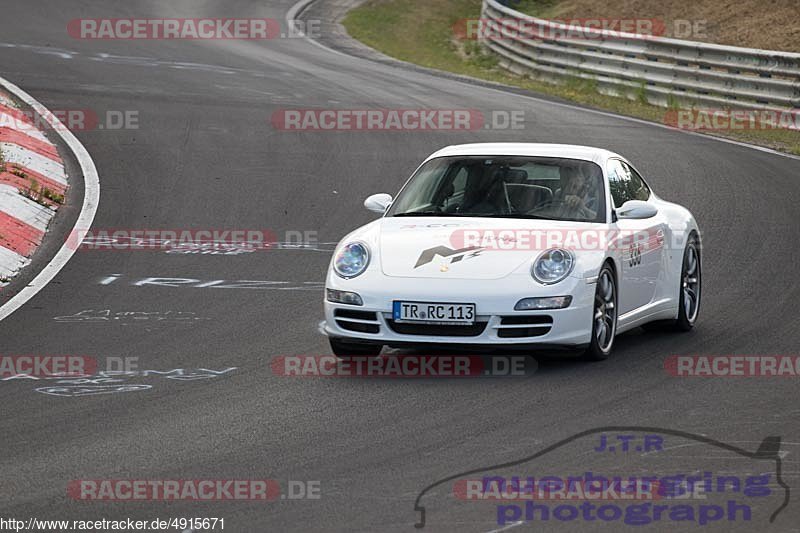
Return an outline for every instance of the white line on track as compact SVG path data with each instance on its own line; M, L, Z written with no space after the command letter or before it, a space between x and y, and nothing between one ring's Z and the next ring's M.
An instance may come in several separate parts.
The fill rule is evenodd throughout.
M94 163L88 152L82 144L48 109L27 93L6 79L0 77L0 86L31 107L53 127L53 131L60 136L74 154L80 166L84 181L84 198L80 213L73 228L73 233L76 228L87 228L91 227L99 203L100 193L99 177ZM53 258L36 276L33 280L18 293L0 307L0 320L4 319L14 312L34 296L51 281L66 264L81 244L69 243L65 242Z
M300 0L290 8L285 17L288 25L291 29L297 16L316 0ZM312 44L331 53L337 54L337 55L354 59L362 59L329 47L314 39L304 36L305 39Z
M296 19L298 14L315 0L301 0L296 3L287 11L286 18L287 23L291 27Z

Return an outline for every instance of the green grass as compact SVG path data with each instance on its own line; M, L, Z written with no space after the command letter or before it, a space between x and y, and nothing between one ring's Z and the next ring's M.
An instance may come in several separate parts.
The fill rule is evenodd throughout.
M541 18L553 18L553 12L558 3L558 0L520 0L517 4L508 6L511 8L524 13Z
M370 0L348 14L343 22L349 34L367 45L395 58L424 66L527 89L537 93L554 96L590 107L661 123L667 109L647 104L643 86L630 92L634 99L604 95L597 92L595 81L571 77L560 85L524 76L518 76L501 69L495 56L483 50L477 42L456 39L452 27L460 20L480 17L480 0ZM714 134L800 155L800 132L788 130L714 132ZM545 17L553 10L558 0L521 0L518 9ZM668 103L673 109L679 104L672 97Z

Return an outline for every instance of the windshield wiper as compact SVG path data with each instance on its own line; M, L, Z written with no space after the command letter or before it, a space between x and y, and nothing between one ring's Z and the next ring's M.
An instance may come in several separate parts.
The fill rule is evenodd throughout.
M461 212L463 213L450 213L438 211L419 211L415 212L408 212L391 215L394 217L432 216L445 217L461 217L484 218L509 218L530 219L553 220L554 218L535 215L525 214L497 214L475 213Z
M511 218L530 219L553 220L552 218L543 216L529 214L517 213L510 213L506 214L502 214L488 215L489 217L496 218Z
M392 215L392 217L400 217L423 216L432 216L453 217L466 216L458 213L450 213L438 211L418 211L416 212L410 212L400 213Z

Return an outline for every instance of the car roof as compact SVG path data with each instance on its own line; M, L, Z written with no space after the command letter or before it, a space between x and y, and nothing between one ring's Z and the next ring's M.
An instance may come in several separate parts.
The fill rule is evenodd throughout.
M624 159L616 153L600 148L577 145L537 143L473 143L469 144L452 145L441 149L429 156L426 161L435 158L453 156L524 156L557 157L590 161L603 165L610 157L617 157Z

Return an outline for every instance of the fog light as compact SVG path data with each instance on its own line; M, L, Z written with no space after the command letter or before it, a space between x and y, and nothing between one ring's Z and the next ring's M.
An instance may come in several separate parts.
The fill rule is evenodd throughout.
M560 296L556 297L542 297L526 298L521 300L516 304L514 309L519 311L532 310L563 309L567 307L571 304L572 296Z
M329 289L326 289L327 295L327 299L329 302L338 303L361 306L364 304L359 294L352 292Z

